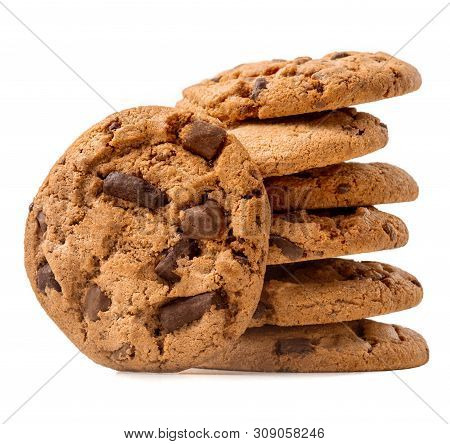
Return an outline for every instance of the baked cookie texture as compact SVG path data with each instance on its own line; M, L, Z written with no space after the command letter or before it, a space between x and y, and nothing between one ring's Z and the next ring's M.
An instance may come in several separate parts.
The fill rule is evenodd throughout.
M369 320L360 320L341 323L296 327L282 327L270 326L249 329L230 350L210 360L203 368L243 371L266 372L348 372L379 371L403 369L421 366L427 362L429 357L428 347L423 337L414 331L400 326L381 323Z
M416 181L405 171L398 167L385 163L355 163L349 162L313 169L289 176L267 178L265 184L272 210L276 212L284 212L301 209L316 209L364 206L413 201L418 197L419 190Z
M272 265L328 258L353 254L398 248L406 244L409 236L407 227L401 219L391 214L380 211L373 207L350 207L348 208L339 208L312 210L299 210L294 212L273 214L270 235L268 264Z
M261 175L240 143L221 128L199 119L191 113L162 107L140 107L113 114L87 131L74 142L52 169L34 200L27 220L25 240L25 260L28 276L39 301L48 314L81 351L98 363L119 370L148 371L175 371L199 365L218 351L226 348L244 332L252 317L260 296L265 268L270 220L270 210Z
M416 277L394 266L377 262L359 262L341 259L328 259L289 264L282 266L271 266L267 268L261 299L250 327L259 327L265 325L292 326L331 323L356 320L412 308L421 302L423 294L422 287Z
M412 65L383 52L370 53L366 52L344 51L346 52L334 52L314 60L309 57L299 57L293 60L274 60L243 64L219 74L213 78L187 88L183 92L182 106L203 108L208 114L221 120L227 124L251 118L265 119L327 110L331 110L401 95L417 90L421 84L420 74Z
M338 110L262 121L254 120L246 121L230 129L231 133L235 135L248 151L264 177L289 175L313 168L325 166L338 163L368 154L384 147L388 141L388 131L386 126L377 118L367 113L358 112L353 108L346 108Z

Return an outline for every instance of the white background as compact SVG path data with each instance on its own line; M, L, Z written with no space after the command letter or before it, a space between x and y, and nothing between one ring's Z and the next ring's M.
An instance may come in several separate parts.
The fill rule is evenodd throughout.
M77 442L96 439L111 443L124 441L122 429L184 428L239 429L248 441L253 427L326 427L326 438L321 442L390 442L394 440L442 442L449 430L443 419L450 421L449 390L449 213L449 75L450 69L449 38L450 6L408 43L413 36L446 4L442 1L399 2L247 0L235 1L81 1L26 1L4 0L7 7L117 110L143 104L174 105L183 87L243 62L308 55L317 57L334 50L350 50L399 52L398 56L417 66L423 75L423 86L418 93L358 107L381 118L390 128L389 146L364 160L386 161L403 167L418 180L422 191L418 202L384 207L405 220L410 228L410 243L402 249L359 256L395 264L417 275L425 287L425 299L419 307L382 318L419 330L428 340L432 359L424 368L390 373L331 375L176 375L122 374L98 366L79 354L0 429L5 442ZM0 106L1 272L0 419L4 421L77 352L74 347L44 314L27 281L23 265L22 238L28 206L51 165L78 134L113 110L0 4Z

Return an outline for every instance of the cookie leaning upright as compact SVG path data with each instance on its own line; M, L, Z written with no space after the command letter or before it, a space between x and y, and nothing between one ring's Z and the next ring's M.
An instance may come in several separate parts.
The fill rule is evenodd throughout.
M265 270L270 222L269 204L260 174L250 160L247 153L234 136L190 113L162 107L142 107L116 113L94 126L77 139L52 169L33 202L26 225L25 256L27 273L41 305L76 346L96 362L120 370L151 371L174 371L198 365L233 343L246 329L258 304Z
M308 57L300 57L290 61L284 60L274 60L240 65L184 90L183 106L202 108L210 115L228 123L254 118L263 119L308 113L335 109L401 95L417 90L421 84L420 73L412 66L383 52L372 53L348 51L349 52L335 52L314 60Z

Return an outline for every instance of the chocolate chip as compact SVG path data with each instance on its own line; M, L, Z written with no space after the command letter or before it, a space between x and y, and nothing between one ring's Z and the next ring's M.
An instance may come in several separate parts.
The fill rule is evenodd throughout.
M105 179L103 185L103 192L109 195L123 199L137 204L138 206L150 209L155 209L163 206L168 203L168 198L165 192L159 189L142 179L138 177L117 172L111 172Z
M46 288L50 288L54 289L59 292L61 292L61 288L59 284L56 280L53 272L49 264L45 263L38 268L37 275L37 286L41 292L45 292Z
M87 291L86 295L85 308L85 314L88 319L92 321L96 321L100 319L99 318L98 313L107 311L111 305L111 301L109 297L104 293L101 290L97 285L92 285Z
M332 60L348 57L350 54L346 52L338 52L334 54L329 58Z
M42 234L46 232L48 227L46 222L46 218L44 213L41 211L37 214L36 219L38 223L39 229L40 230Z
M177 244L169 249L165 255L156 266L155 269L156 274L167 282L172 284L180 281L180 276L173 271L177 268L177 260L186 256L191 258L198 254L198 245L196 241L188 238L182 238Z
M135 347L128 343L125 343L118 349L113 352L110 356L111 359L118 361L123 361L134 358L135 354Z
M256 100L261 92L262 90L267 88L267 82L266 78L262 77L257 77L254 84L252 93L250 97L252 100Z
M343 125L342 128L344 130L353 134L353 135L360 136L364 134L365 133L365 129L361 129L355 126L349 125Z
M181 132L180 137L182 145L185 149L208 160L214 159L225 142L227 136L226 131L218 126L202 121L196 121L185 126Z
M386 222L382 227L384 231L388 234L391 241L396 241L397 237L397 234L393 226L388 222Z
M235 260L242 264L243 265L247 265L249 262L249 260L247 256L243 252L239 251L233 251L232 253Z
M108 126L108 130L109 132L113 132L119 128L121 127L121 125L119 121L115 120Z
M259 189L253 189L251 192L251 193L243 195L242 198L247 200L253 198L253 197L260 198L262 195L262 191Z
M422 288L422 286L420 282L415 278L411 279L412 284L420 288Z
M277 355L283 355L292 353L296 353L301 355L305 355L310 353L314 351L314 347L310 340L305 338L290 338L284 339L279 340L276 344L276 351Z
M181 226L184 234L188 237L195 239L217 239L225 229L226 221L225 213L218 203L212 200L208 200L203 204L185 210L185 216Z
M337 186L336 191L337 193L342 194L348 193L350 191L351 187L350 185L346 183L342 183Z
M199 319L214 305L218 309L226 308L226 303L224 295L215 292L207 292L198 295L186 298L181 298L162 307L160 311L160 319L161 327L166 331L171 332Z
M34 202L33 202L29 204L28 209L30 213L33 209L34 207Z
M304 249L287 239L283 237L276 235L271 235L269 242L270 246L274 246L278 247L281 251L283 255L292 260L299 259L303 257L304 253Z
M387 129L387 125L385 123L381 122L380 121L379 125L384 128Z

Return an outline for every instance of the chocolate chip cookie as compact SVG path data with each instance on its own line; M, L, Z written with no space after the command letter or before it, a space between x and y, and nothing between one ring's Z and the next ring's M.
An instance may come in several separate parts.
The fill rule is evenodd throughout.
M326 259L299 263L287 264L283 266L269 266L267 270L261 299L250 326L255 327L265 325L291 326L330 323L362 319L407 309L418 305L422 299L423 291L419 281L412 275L396 267L378 262L359 262L341 259Z
M416 182L409 174L400 168L386 163L342 163L335 165L313 169L289 176L273 177L265 180L265 184L272 210L276 212L283 212L300 209L313 209L366 206L391 203L412 201L417 198L419 190Z
M358 112L352 108L298 116L260 121L248 121L234 127L230 130L246 148L264 177L288 175L310 169L338 163L368 154L384 147L388 140L388 133L387 128L378 118L366 113Z
M270 326L249 329L230 350L208 361L202 368L258 372L354 372L396 370L417 367L427 363L429 356L428 347L423 337L414 331L400 326L380 323L369 320L360 320L343 323L297 327L280 327Z
M421 84L421 77L416 68L401 60L382 52L373 53L346 51L332 53L314 61L309 57L299 57L293 60L275 60L243 64L215 76L196 85L186 88L183 93L184 98L181 105L190 108L202 108L210 115L228 123L254 118L265 119L335 109L402 95L418 89Z
M311 210L300 210L289 213L274 214L272 220L268 264L279 264L328 258L346 255L396 248L406 245L408 238L408 230L403 221L396 216L380 211L373 207L351 207L346 208Z
M251 319L260 297L266 261L270 223L270 210L261 175L240 143L221 128L199 118L192 113L159 107L141 107L113 114L84 133L73 143L53 168L35 198L26 225L25 251L27 273L39 301L50 316L81 351L98 363L120 370L149 371L174 371L198 365L219 351L223 351L244 332Z

